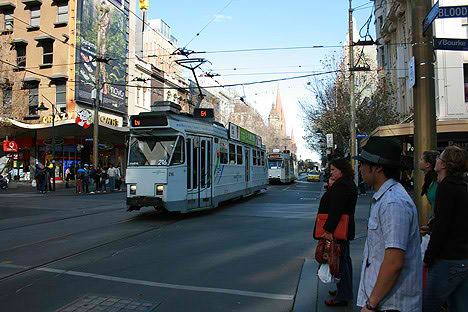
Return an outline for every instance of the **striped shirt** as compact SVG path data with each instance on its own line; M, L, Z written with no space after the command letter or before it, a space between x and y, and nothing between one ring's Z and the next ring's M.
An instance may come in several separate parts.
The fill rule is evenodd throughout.
M378 274L387 248L397 248L405 251L404 264L396 283L392 289L377 307L381 310L393 310L413 312L422 310L422 266L418 219L418 213L413 201L401 184L392 179L388 179L373 196L368 224L368 234L364 250L362 269L357 301L358 306L363 307L371 294L377 280Z

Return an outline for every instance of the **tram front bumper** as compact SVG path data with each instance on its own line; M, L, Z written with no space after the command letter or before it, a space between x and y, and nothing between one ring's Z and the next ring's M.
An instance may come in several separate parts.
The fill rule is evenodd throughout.
M139 196L135 196L133 197L127 197L127 211L138 210L142 207L149 206L157 207L161 207L163 206L163 202L161 198L157 197Z

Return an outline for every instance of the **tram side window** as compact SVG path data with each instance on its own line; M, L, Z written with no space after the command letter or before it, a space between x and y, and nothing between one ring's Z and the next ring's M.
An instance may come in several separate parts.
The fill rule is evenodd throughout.
M253 154L253 158L252 156L253 160L253 165L256 166L257 164L257 150L254 149L252 152Z
M177 144L174 150L171 162L170 166L171 165L185 164L184 163L184 138L180 137L179 138Z
M243 155L242 146L239 146L238 144L237 149L237 163L238 165L242 165L243 163Z
M229 144L229 164L236 164L236 154L235 145L233 144Z
M263 150L261 153L261 165L264 166L265 166L265 158Z

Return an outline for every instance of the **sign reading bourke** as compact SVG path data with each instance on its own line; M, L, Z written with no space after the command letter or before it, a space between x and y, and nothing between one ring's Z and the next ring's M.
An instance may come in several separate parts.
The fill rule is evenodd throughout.
M18 152L18 146L16 142L14 141L10 141L4 140L3 143L3 151L6 152Z

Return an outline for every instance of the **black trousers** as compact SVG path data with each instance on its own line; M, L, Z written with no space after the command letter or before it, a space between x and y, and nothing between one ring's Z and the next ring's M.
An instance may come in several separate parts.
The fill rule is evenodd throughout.
M339 243L341 249L340 264L340 280L337 284L337 294L335 299L338 301L353 301L353 282L352 265L352 261L350 256L349 241L340 240Z

